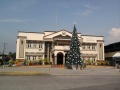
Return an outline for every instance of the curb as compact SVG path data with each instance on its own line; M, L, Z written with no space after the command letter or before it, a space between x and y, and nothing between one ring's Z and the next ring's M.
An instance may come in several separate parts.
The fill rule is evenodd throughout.
M0 76L5 76L9 75L12 76L33 76L40 75L47 76L51 74L47 73L43 73L33 72L0 72Z

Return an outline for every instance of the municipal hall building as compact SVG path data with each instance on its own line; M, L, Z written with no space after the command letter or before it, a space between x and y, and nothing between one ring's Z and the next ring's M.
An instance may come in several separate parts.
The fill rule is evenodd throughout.
M16 47L16 59L21 60L19 59L34 60L38 60L42 59L44 60L45 58L49 59L52 64L57 64L57 65L61 64L65 64L66 58L69 51L69 47L72 35L72 32L70 32L66 30L62 29L64 30L56 31L45 31L41 33L42 32L29 32L19 31L18 33ZM80 42L80 48L81 56L82 60L95 60L93 61L100 60L104 60L104 41L103 36L87 35L83 35L80 33L78 33L78 38Z

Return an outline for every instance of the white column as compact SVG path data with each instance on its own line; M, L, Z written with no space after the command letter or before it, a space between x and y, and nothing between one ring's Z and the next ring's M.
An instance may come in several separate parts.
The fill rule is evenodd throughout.
M42 46L43 50L45 50L45 42L43 42ZM43 54L43 61L45 57L45 54ZM44 53L45 53L46 52L44 52Z
M24 40L24 57L26 60L26 37Z
M44 61L45 56L44 54L42 58Z
M55 64L57 64L57 56L55 56Z
M97 54L97 60L99 60L99 43L97 41L97 48L96 46Z
M103 60L105 60L105 58L104 53L105 55L104 50L104 41L103 43Z

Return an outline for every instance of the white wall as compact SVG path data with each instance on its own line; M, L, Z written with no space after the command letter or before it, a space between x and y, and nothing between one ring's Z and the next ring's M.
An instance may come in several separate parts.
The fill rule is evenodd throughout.
M43 40L43 38L44 34L42 33L34 33L24 32L20 32L19 31L18 36L26 36L27 38L27 40Z
M83 40L83 42L86 42L91 43L89 42L93 43L97 43L97 40L103 40L103 39L102 35L101 37L91 36L82 36Z

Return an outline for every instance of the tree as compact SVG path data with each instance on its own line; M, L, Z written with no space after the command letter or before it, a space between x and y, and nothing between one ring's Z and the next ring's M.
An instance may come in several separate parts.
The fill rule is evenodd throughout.
M74 24L74 26L72 36L70 44L70 50L68 56L67 55L66 65L72 68L72 70L74 66L77 70L78 66L82 66L83 62L81 58L80 48L80 44L77 33L77 29L76 28Z
M16 53L14 51L13 53L11 52L8 53L10 57L11 56L14 60L16 57Z
M12 52L7 53L11 56L12 54Z

